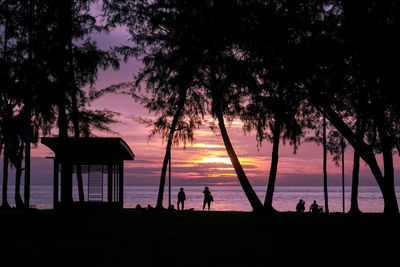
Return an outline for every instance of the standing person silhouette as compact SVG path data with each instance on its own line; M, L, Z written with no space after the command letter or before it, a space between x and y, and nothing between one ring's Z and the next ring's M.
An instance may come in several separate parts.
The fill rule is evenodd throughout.
M180 188L180 190L178 194L177 210L178 209L179 211L179 204L181 204L181 210L184 210L184 202L186 199L185 193L183 188Z
M205 187L204 191L203 192L204 196L203 207L203 212L206 205L207 203L208 207L208 210L210 210L211 201L213 201L213 198L210 191L208 187Z

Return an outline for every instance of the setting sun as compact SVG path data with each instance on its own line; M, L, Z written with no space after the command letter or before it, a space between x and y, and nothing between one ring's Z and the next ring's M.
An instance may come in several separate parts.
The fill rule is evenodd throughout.
M206 160L199 161L202 163L218 163L231 164L231 162L229 158L227 157L212 157L208 158L204 159Z

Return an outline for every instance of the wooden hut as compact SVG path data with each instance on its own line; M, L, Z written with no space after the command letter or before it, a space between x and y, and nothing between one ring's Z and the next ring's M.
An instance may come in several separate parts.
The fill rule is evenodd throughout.
M124 160L134 160L134 155L127 143L120 138L60 138L42 138L41 142L55 153L54 158L54 173L53 196L53 204L54 208L72 207L99 208L122 208L124 197L124 171ZM73 180L81 176L84 190L84 201L78 201L73 199ZM104 196L106 191L106 197Z

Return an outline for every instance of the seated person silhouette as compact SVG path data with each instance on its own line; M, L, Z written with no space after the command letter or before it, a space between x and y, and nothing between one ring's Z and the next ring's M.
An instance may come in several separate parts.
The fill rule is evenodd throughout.
M305 202L301 199L300 199L296 206L296 211L299 213L303 213L305 210Z
M320 212L320 210L318 205L316 201L317 200L314 200L310 207L310 211L314 214L316 214Z
M183 188L180 188L180 190L178 194L177 210L178 209L179 211L179 204L181 204L181 210L184 210L184 202L186 199L185 193Z

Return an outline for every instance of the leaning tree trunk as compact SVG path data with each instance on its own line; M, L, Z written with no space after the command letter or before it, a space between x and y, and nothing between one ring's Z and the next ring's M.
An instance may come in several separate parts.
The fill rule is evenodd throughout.
M22 163L23 159L24 143L25 142L21 141L20 148L20 152L19 152L15 168L16 168L15 183L15 201L16 207L17 209L24 208L24 203L21 196L20 192L20 188L22 173Z
M273 197L276 179L278 162L279 155L278 150L279 152L279 144L280 140L281 126L282 122L279 116L276 116L274 125L273 136L273 146L271 164L270 170L267 190L264 205L264 207L267 213L272 212L276 211L275 210L272 206Z
M8 154L7 141L6 139L4 143L3 158L3 178L2 197L2 208L10 208L7 197L8 197L8 167L9 163L8 158Z
M327 153L326 134L326 118L324 114L323 117L323 171L324 191L324 196L325 212L328 213L329 213L328 199L328 195L327 176Z
M162 167L160 181L157 201L156 208L159 209L163 209L163 201L165 182L166 173L168 165L170 158L172 143L177 123L182 113L183 108L186 100L186 89L183 89L179 99L177 109L175 113L172 121L169 135Z
M156 208L159 209L163 209L163 199L164 193L165 181L166 173L168 165L172 142L173 137L175 130L174 128L171 128L167 143L166 150L163 162L161 173L159 188L157 201ZM177 118L177 112L174 117L174 120L176 116Z
M225 125L221 108L219 105L215 105L215 111L218 119L218 123L223 140L229 157L231 161L244 192L252 207L254 212L258 212L263 210L263 206L257 195L253 189L250 183L247 178L245 173L235 152L229 138Z

